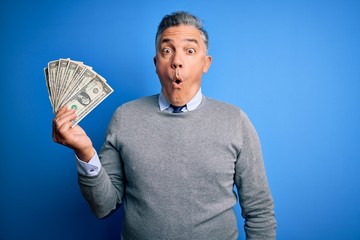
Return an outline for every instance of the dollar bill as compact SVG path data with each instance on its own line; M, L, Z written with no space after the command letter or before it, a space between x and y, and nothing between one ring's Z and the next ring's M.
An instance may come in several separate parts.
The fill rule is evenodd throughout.
M58 67L59 61L60 60L56 60L48 63L48 68L49 84L49 88L51 92L50 96L51 96L52 107L53 105L54 107L54 102L56 98L55 86L55 82L57 74Z
M69 63L69 59L60 59L58 64L58 68L56 76L55 85L55 91L57 96L60 96L55 99L54 104L56 108L57 110L58 108L58 102L61 95L60 89L62 84L64 84L63 81L65 73Z
M65 98L70 98L74 95L82 88L94 78L97 74L91 69L89 69L85 67L77 79L73 80L71 87L69 87L69 91L66 94ZM58 107L54 110L57 111L60 106L56 106Z
M78 117L73 121L73 125L77 124L107 97L113 92L113 90L102 76L95 72L90 66L86 65L79 61L75 61L68 58L61 59L58 60L50 61L44 69L45 80L50 102L54 113L56 113L62 106L66 105L71 108L75 109Z
M50 102L53 108L52 96L51 96L52 94L50 90L49 79L48 67L46 67L45 69L44 67L44 72L46 83L47 88Z
M58 108L63 105L64 100L66 96L66 92L69 87L74 75L76 71L79 66L79 64L78 62L70 61L65 72L65 74L63 78L63 82L60 86L59 93L60 96L58 102L57 108Z
M73 125L75 125L79 122L107 97L113 92L113 89L105 82L98 76L96 76L89 82L79 91L65 104L68 108L75 109L77 116L77 118L73 121Z

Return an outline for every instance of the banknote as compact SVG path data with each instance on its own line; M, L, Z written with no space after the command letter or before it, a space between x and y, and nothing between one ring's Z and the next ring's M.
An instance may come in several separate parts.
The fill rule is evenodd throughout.
M52 106L54 107L54 99L56 99L55 92L55 82L57 74L58 66L59 62L60 61L56 60L48 63L48 77L49 89L50 93L51 101Z
M73 124L77 124L79 122L98 105L110 94L112 93L113 89L105 82L98 76L95 77L81 89L64 104L68 106L68 108L75 109L78 117L74 120Z
M65 105L76 110L77 118L73 121L73 125L77 124L94 109L106 98L114 91L107 82L106 79L96 72L89 66L84 64L83 62L71 60L70 58L62 58L58 60L50 61L44 69L45 80L50 102L52 107L53 113L57 113L60 108Z

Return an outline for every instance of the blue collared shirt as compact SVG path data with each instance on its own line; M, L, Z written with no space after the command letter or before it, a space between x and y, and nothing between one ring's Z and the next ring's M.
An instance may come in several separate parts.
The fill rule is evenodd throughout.
M182 110L183 112L195 110L200 104L202 100L202 96L201 87L196 94L186 105ZM160 111L167 110L167 111L172 112L173 110L171 106L170 107L170 102L169 102L161 91L159 95L159 99L158 99L160 110Z

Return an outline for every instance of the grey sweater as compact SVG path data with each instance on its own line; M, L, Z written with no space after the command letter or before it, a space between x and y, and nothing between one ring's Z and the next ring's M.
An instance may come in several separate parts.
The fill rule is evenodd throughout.
M275 239L276 222L273 209L273 202L267 181L257 134L246 114L235 106L204 97L200 106L194 111L177 114L159 110L157 95L136 100L123 105L116 110L109 125L104 145L99 154L102 166L98 175L94 177L79 175L79 182L82 193L89 203L94 213L99 217L105 217L123 202L125 211L122 233L122 240L158 239L205 239L238 239L237 223L233 207L236 203L237 197L233 190L234 184L237 188L239 200L245 222L245 231L248 239Z

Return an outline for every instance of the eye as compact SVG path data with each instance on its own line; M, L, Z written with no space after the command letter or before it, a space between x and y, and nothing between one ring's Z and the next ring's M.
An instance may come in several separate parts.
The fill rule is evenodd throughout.
M187 48L187 53L190 54L194 54L196 52L194 48L189 48L188 50Z
M162 53L166 55L171 53L172 51L172 49L170 48L163 48L162 51Z

